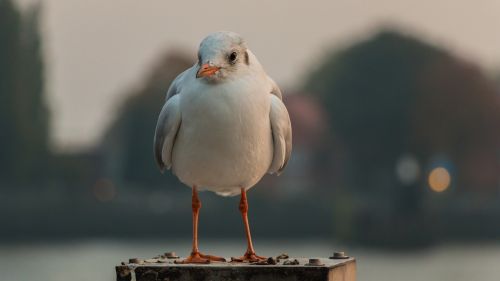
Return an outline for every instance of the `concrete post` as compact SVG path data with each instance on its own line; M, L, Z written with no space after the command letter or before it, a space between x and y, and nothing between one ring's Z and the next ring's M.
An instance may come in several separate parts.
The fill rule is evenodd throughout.
M243 281L350 281L356 281L356 262L354 258L342 258L338 259L328 258L311 259L303 258L285 258L268 260L268 263L252 264L230 263L231 262L222 263L214 262L210 264L196 265L175 264L175 258L160 258L145 260L131 259L129 263L124 263L116 267L117 281L224 281L234 280Z

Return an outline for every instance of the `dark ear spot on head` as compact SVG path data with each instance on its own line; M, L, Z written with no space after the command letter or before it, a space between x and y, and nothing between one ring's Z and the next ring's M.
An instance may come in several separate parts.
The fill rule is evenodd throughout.
M249 56L247 51L245 51L244 58L245 64L248 65L249 65Z

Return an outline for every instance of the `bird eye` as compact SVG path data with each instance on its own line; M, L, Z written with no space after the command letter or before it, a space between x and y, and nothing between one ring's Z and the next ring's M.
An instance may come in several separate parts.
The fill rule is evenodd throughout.
M237 58L237 54L236 52L232 52L229 56L229 60L230 62L234 62Z

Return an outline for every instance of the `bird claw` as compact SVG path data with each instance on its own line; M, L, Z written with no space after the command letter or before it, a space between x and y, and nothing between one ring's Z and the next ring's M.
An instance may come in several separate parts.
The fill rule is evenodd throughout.
M201 253L198 254L203 258L207 259L211 261L220 262L226 262L226 259L224 257L220 257L211 255L208 255Z
M243 255L245 256L237 257L231 257L231 262L235 262L252 263L259 262L267 260L267 258L265 257L259 256L257 255L253 252L247 252Z
M191 253L191 255L185 259L181 260L176 260L175 263L178 264L208 264L212 262L212 261L219 262L226 262L225 258L216 256L203 254L199 252L193 252L195 253Z

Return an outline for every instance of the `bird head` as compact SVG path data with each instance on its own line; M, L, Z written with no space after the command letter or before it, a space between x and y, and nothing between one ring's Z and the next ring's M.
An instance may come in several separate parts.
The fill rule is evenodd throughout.
M245 42L241 36L233 32L223 31L210 34L200 43L198 54L198 70L196 74L196 78L203 80L209 83L217 83L225 80L233 76L237 73L245 70L249 65L249 54Z

